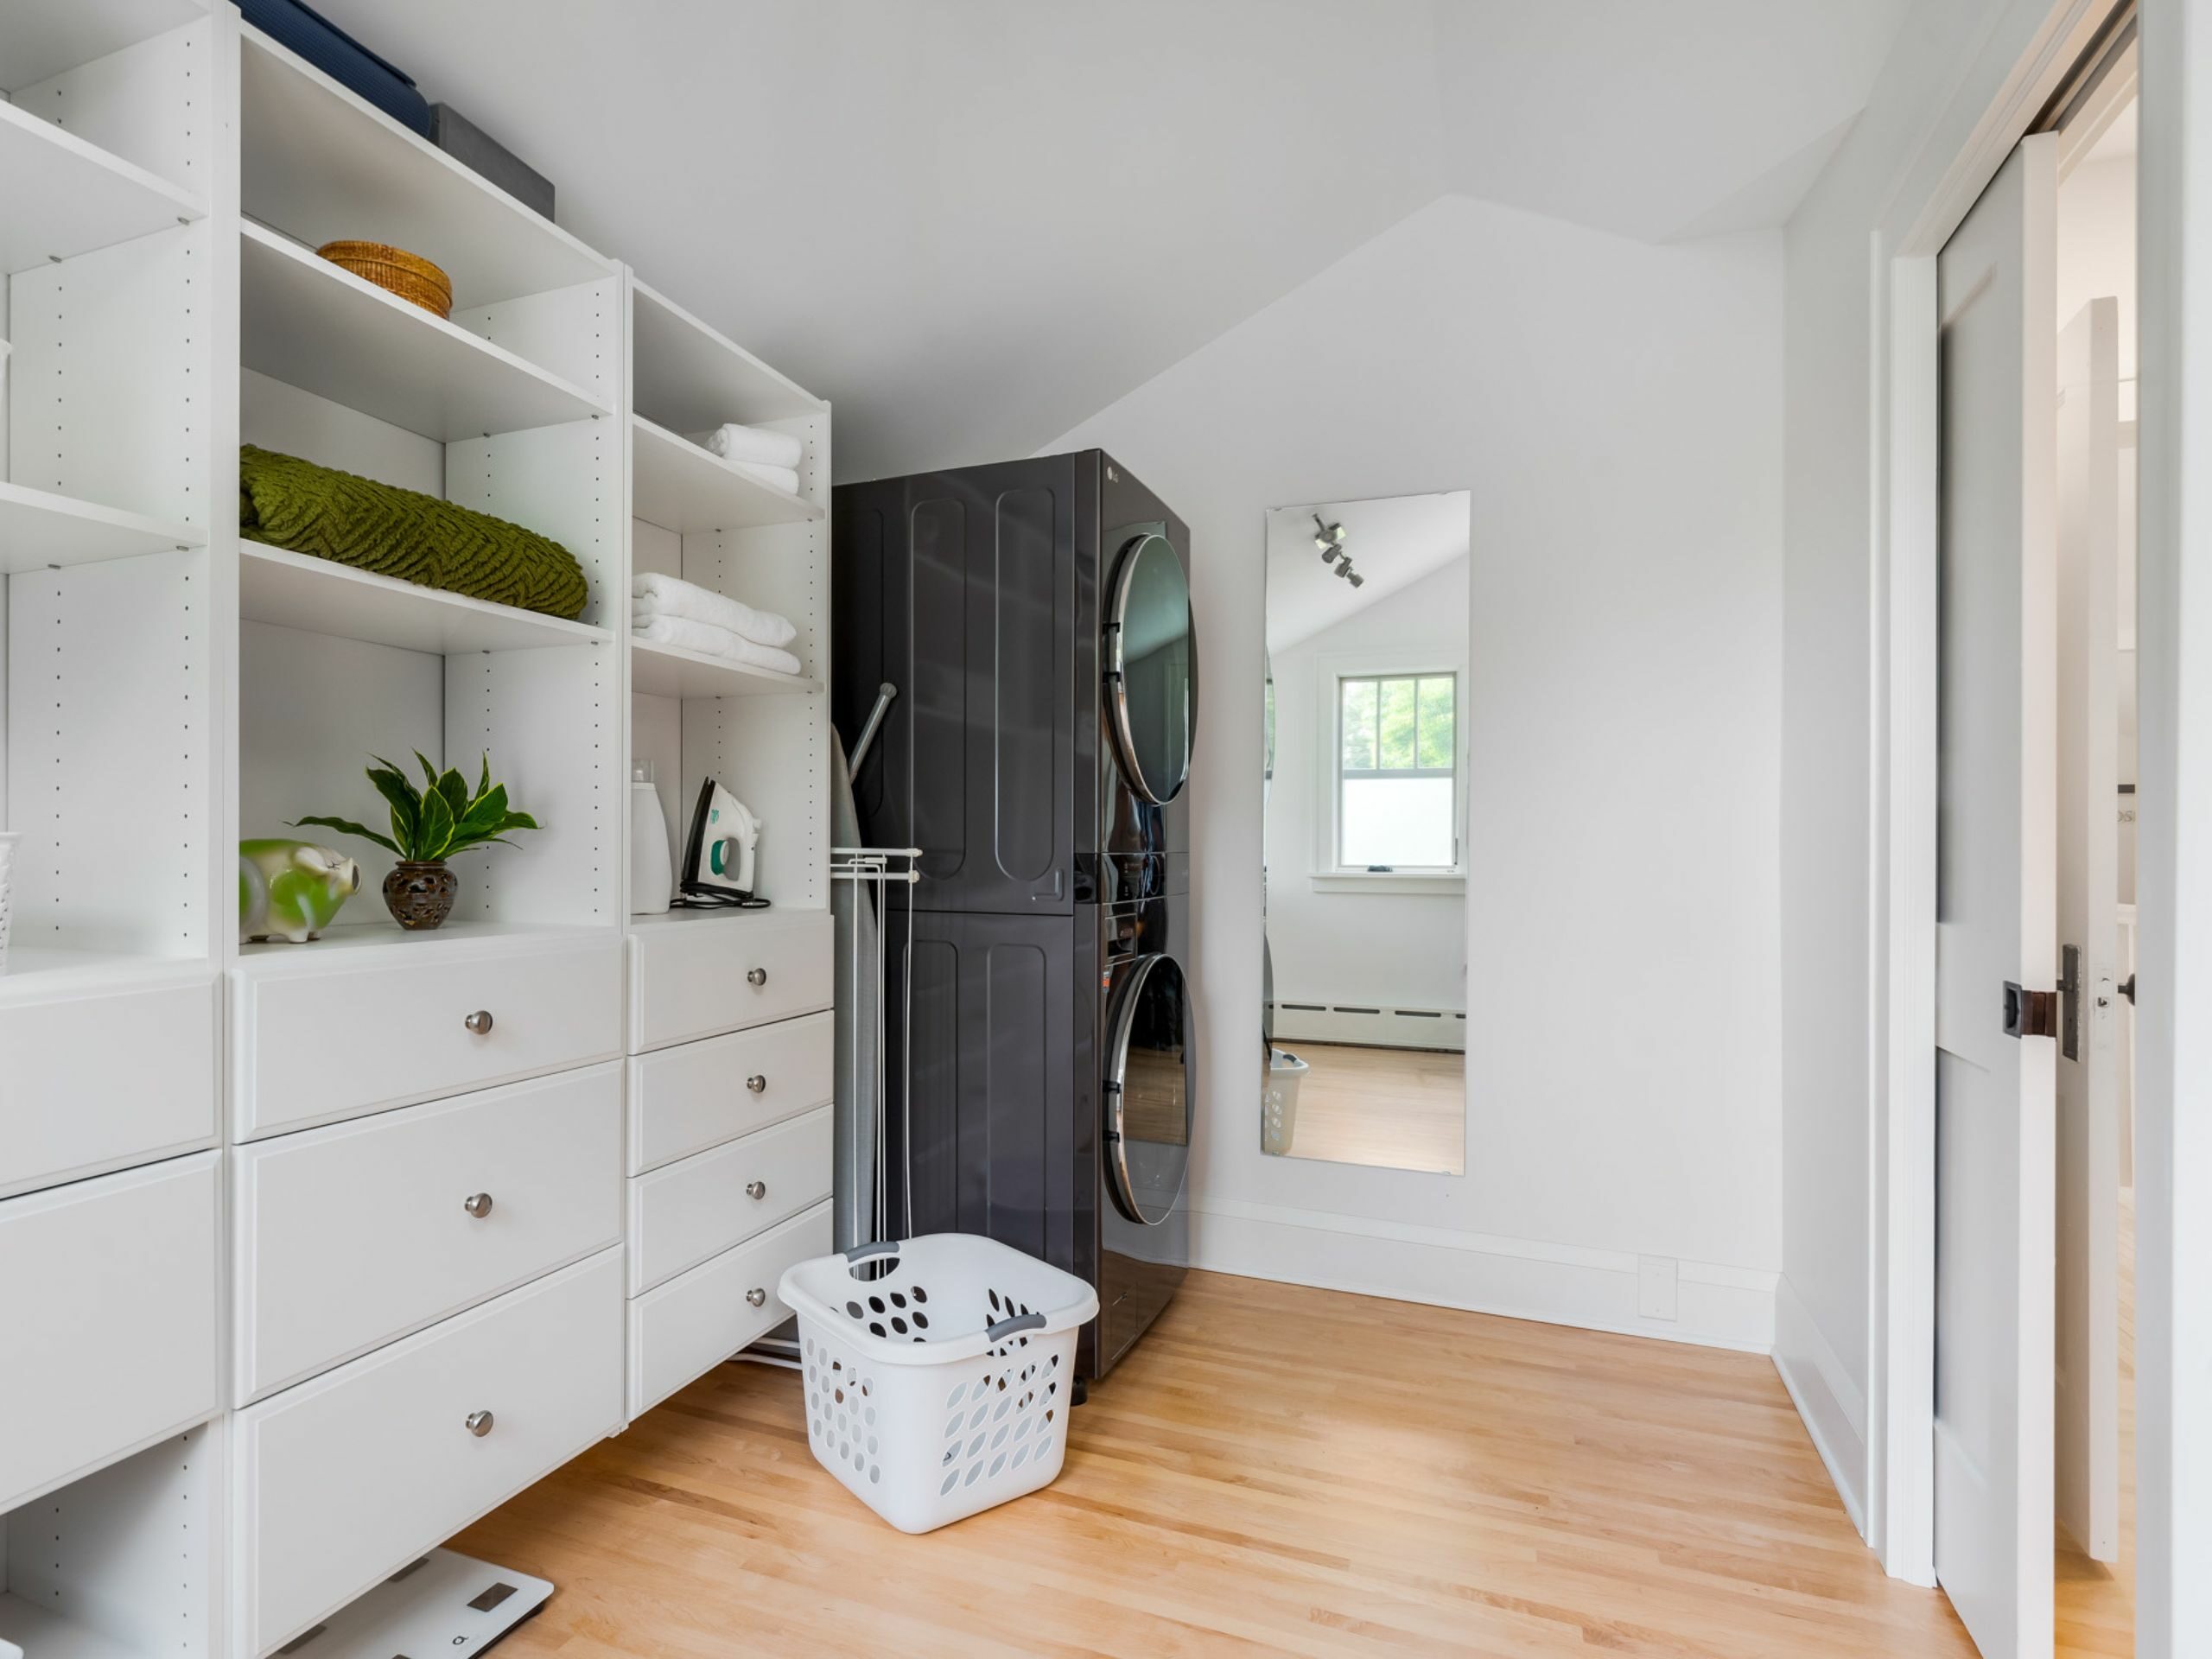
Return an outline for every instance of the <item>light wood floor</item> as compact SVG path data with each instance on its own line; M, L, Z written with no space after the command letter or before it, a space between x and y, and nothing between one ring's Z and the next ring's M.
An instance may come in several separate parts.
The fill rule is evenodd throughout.
M2123 1190L2120 1204L2119 1250L2121 1382L2120 1401L2121 1497L2119 1560L2109 1565L2094 1561L2071 1548L2062 1530L2056 1560L2057 1659L2099 1659L2133 1654L2135 1543L2135 1370L2134 1294L2135 1232L2133 1192Z
M1665 1656L1667 1659L1968 1659L1972 1648L1940 1594L1887 1580L1851 1525L1769 1362L1761 1358L1208 1274L1195 1274L1157 1327L1072 1418L1067 1468L1046 1491L919 1539L886 1528L810 1459L791 1373L727 1365L469 1530L457 1546L560 1585L548 1609L507 1642L501 1659L714 1659L747 1654L996 1656L1048 1655Z
M1288 1156L1456 1175L1465 1173L1465 1056L1459 1052L1295 1043L1283 1044L1312 1068L1300 1083L1295 1127Z

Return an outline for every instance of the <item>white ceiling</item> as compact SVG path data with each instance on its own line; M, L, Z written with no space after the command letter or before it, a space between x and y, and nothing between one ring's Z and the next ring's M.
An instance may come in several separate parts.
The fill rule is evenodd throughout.
M1267 537L1266 639L1270 652L1287 650L1469 554L1471 541L1471 495L1463 491L1278 508L1268 512ZM1356 589L1323 559L1314 540L1316 513L1326 523L1344 527L1344 548L1363 584Z
M843 480L1033 451L1442 193L1455 189L1649 240L1772 226L1785 219L1865 98L1905 0L317 0L319 8L556 181L563 223L838 404L835 473Z

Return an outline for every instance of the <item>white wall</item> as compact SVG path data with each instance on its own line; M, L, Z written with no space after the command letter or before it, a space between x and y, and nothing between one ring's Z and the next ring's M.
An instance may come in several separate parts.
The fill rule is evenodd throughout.
M1205 697L1194 778L1196 984L1207 1039L1193 1183L1196 1251L1204 1265L1409 1298L1764 1348L1780 1248L1776 969L1782 286L1779 238L1770 233L1657 248L1459 197L1429 205L1050 446L1104 445L1191 523ZM1472 490L1470 971L1469 1174L1457 1179L1264 1158L1259 1140L1261 573L1268 507L1453 488ZM1675 1319L1638 1315L1637 1255L1682 1262Z
M1319 666L1328 658L1363 653L1420 654L1430 665L1459 662L1466 652L1470 564L1465 556L1274 656L1276 701L1276 764L1266 811L1267 912L1277 1000L1313 1002L1371 1001L1412 1008L1464 1011L1467 942L1464 893L1456 887L1414 893L1315 891L1313 874L1327 855L1322 810L1325 742ZM1388 557L1388 549L1362 555L1372 563Z
M1784 1235L1777 1357L1852 1512L1866 1527L1872 1408L1878 1390L1872 1331L1878 1199L1872 1180L1877 1128L1888 1096L1879 1064L1886 1038L1885 938L1876 902L1885 886L1886 800L1876 765L1887 716L1878 695L1887 682L1876 555L1887 528L1875 516L1885 389L1875 342L1887 340L1886 296L1875 276L2052 15L2049 0L1925 0L1910 10L1865 112L1788 227L1785 527L1783 593L1781 889Z

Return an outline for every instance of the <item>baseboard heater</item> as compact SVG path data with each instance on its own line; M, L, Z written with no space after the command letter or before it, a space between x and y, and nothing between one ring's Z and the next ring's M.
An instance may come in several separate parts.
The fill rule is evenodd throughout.
M1460 1011L1365 1004L1333 1004L1280 1001L1274 1005L1274 1039L1278 1046L1299 1041L1465 1052L1465 1015Z

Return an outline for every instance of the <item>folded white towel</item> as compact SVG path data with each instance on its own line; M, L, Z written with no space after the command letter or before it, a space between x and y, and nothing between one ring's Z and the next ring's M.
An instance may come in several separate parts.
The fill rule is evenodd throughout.
M733 468L785 493L796 496L798 493L799 475L794 468L739 461L729 463Z
M804 456L804 442L795 435L741 424L725 424L707 435L702 445L714 454L732 461L747 461L780 467L797 468Z
M801 673L801 661L788 652L760 644L710 624L675 617L662 617L634 625L633 634L639 639L703 654L739 661L796 677Z
M706 623L768 647L782 647L796 638L796 626L781 614L757 610L743 602L673 576L646 571L632 577L633 619L642 621L667 616Z

